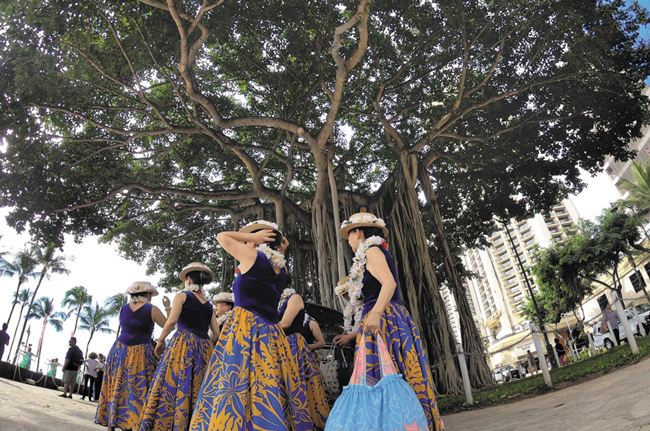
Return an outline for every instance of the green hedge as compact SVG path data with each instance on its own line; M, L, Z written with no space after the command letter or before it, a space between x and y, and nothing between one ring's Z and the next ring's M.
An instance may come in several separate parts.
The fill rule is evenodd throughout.
M584 360L551 371L551 378L555 388L548 388L545 384L541 372L534 376L529 377L480 390L473 393L474 405L467 405L465 395L447 396L438 397L438 407L441 414L456 412L489 406L506 402L519 398L542 394L555 390L556 385L567 382L574 382L598 373L606 373L623 366L636 363L650 354L650 336L636 339L640 350L639 354L632 354L629 345L626 343L622 346Z

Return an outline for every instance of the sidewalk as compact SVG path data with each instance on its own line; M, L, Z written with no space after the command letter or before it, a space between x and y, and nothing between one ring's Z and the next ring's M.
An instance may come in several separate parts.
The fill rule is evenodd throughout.
M58 391L30 385L0 378L0 431L84 431L88 430L101 431L107 428L94 424L94 417L97 404L93 402L81 401L79 395L73 395L74 399L65 399L58 396L63 393Z
M556 430L569 431L586 431L590 430L613 431L650 430L650 359L649 359L588 381L563 389L540 396L503 405L443 416L447 431L479 430L484 431L552 431Z

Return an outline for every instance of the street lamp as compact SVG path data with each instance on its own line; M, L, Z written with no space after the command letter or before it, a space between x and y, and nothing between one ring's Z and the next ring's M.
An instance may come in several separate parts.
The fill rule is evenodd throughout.
M546 345L547 353L553 368L557 367L554 355L551 354L553 351L547 335L540 311L533 291L524 266L520 258L507 224L500 220L499 221L504 227L507 235L512 246L513 247L516 259L523 274L525 284L531 298L535 310L539 325L540 330L543 331L544 340Z

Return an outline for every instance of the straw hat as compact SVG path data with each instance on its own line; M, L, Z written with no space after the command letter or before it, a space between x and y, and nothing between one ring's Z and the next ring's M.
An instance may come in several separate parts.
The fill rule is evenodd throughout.
M200 271L208 273L214 279L214 273L205 265L199 262L193 262L183 268L178 277L183 281L185 281L186 274L193 271Z
M344 277L339 280L335 289L335 292L337 296L341 296L348 292L350 285L349 287L349 282L350 276L345 276L347 277Z
M340 232L340 236L347 240L350 230L361 227L372 227L379 228L383 231L384 235L388 235L388 230L385 226L385 222L381 219L376 217L373 213L366 212L366 207L362 207L360 212L352 215L349 219L344 221L341 225Z
M153 297L158 295L157 288L150 283L145 281L140 281L132 283L127 289L126 293L130 295L137 293L151 293Z
M224 302L234 304L234 297L233 293L227 292L221 292L219 293L213 297L212 303L216 305L217 303Z
M244 233L249 233L261 229L268 229L275 230L281 233L277 224L275 223L263 220L258 220L247 224L243 228L238 231Z

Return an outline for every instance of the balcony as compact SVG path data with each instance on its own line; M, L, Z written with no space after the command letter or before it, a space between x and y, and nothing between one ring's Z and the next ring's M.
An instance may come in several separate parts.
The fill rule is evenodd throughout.
M560 218L559 221L563 226L572 224L574 222L569 218Z
M567 213L569 212L563 209L561 210L556 210L555 213L557 216L560 216L565 214L569 214Z
M497 256L496 259L497 263L501 263L504 260L509 258L509 254L507 252Z
M558 224L558 222L554 220L545 220L545 224L548 226L554 226Z
M514 274L515 273L515 269L513 268L505 272L504 276L506 277L510 277L509 276Z
M506 281L506 287L511 285L519 283L518 282L517 276L512 278Z
M521 290L522 290L520 286L517 286L510 289L510 293L507 294L507 296L511 296L521 292Z
M523 235L523 238L525 239L533 235L533 231L531 230L527 232Z
M501 244L501 245L496 248L496 252L498 253L506 248L505 244L502 244L502 242L503 241L499 241L499 242L494 244L495 248L498 244Z
M513 262L509 261L507 262L502 265L502 269L506 269L511 267Z
M526 241L525 244L526 248L528 248L537 243L537 241L534 237L533 239Z

